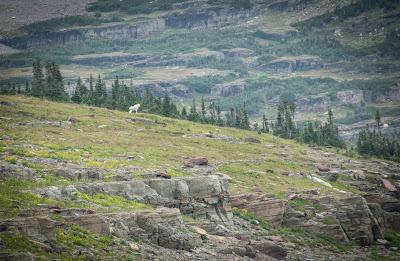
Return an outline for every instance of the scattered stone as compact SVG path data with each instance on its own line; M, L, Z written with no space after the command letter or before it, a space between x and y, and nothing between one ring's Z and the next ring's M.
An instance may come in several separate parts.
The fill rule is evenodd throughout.
M236 234L234 237L239 240L241 241L245 241L250 242L251 240L251 236L247 234Z
M274 242L283 242L283 240L281 236L277 236L273 235L274 236L267 236L266 238Z
M0 101L0 106L6 106L15 107L16 105L16 103L4 101Z
M383 245L387 245L388 243L388 241L383 239L377 239L376 243L377 241L377 244Z
M184 166L190 168L192 168L197 165L198 166L204 166L208 165L208 159L205 157L197 157L190 159L184 162Z
M396 192L397 190L397 189L389 180L385 179L381 179L383 185L385 189L391 192Z
M203 229L199 227L195 226L191 226L191 229L196 233L202 236L207 236L207 232Z
M251 245L254 249L266 255L270 256L279 260L281 260L285 259L287 255L287 251L282 247L272 242L269 242L267 241L265 242L252 245Z
M330 168L326 166L318 164L317 166L316 164L317 169L321 172L329 172L330 170Z
M283 171L282 170L281 175L285 176L289 176L290 174L290 172L288 171Z
M138 252L140 249L139 245L135 244L137 243L129 242L129 244L128 242L129 246L133 251Z
M73 124L77 123L78 120L73 116L69 116L67 120L67 121L69 124Z
M299 194L295 193L293 193L288 196L288 200L293 200L299 198Z
M334 182L338 180L339 176L339 174L335 172L324 172L320 173L321 176L325 178L330 182Z
M135 157L130 155L128 156L127 157L128 160L133 160L134 158Z
M158 173L157 172L156 177L158 177L166 179L171 179L171 175L170 175L166 173L162 172L163 173Z
M0 180L3 180L9 178L16 178L26 180L33 180L34 176L33 172L28 168L19 165L13 164L8 163L4 161L0 161Z
M259 144L261 143L261 141L253 137L245 137L243 140L246 142L250 143Z

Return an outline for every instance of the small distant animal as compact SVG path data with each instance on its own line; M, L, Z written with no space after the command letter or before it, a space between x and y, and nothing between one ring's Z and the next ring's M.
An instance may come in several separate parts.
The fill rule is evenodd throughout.
M388 128L389 126L389 124L385 123L383 124L383 128Z
M129 113L133 113L133 112L137 113L141 105L139 104L135 104L137 105L134 105L130 107L129 108Z

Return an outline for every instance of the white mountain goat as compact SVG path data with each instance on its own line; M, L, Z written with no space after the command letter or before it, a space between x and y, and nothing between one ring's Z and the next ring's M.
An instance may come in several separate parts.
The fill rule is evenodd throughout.
M136 105L129 107L129 113L135 112L136 113L137 113L141 105L140 104L136 104Z

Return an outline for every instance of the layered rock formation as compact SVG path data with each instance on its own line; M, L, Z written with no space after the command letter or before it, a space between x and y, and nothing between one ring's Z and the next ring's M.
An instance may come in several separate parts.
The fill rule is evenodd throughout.
M258 69L268 72L281 73L289 73L297 71L301 71L316 70L323 68L324 64L321 58L314 56L301 56L299 57L295 57L281 58L274 60L270 62L257 65Z

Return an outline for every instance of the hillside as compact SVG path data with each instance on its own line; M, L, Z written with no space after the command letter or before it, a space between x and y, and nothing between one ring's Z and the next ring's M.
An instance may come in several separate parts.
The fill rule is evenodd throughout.
M54 102L21 96L0 96L0 207L0 260L21 260L57 258L64 260L76 259L137 260L147 259L172 260L276 260L337 259L348 260L399 260L400 205L398 197L400 164L386 161L346 157L340 151L310 147L266 134L207 125L142 113L132 114L93 107Z
M384 132L392 133L398 130L399 103L399 16L400 6L398 1L379 0L339 1L318 0L260 1L135 1L100 0L87 6L85 11L73 12L66 8L63 17L52 16L50 20L19 24L24 26L8 31L3 30L1 40L5 54L0 58L0 85L6 86L11 83L23 84L31 78L32 58L36 57L60 63L66 84L73 88L79 75L87 81L90 74L102 74L110 88L112 79L117 76L141 92L150 88L157 96L167 92L182 106L190 104L193 97L219 102L223 111L247 103L253 120L260 120L264 112L269 120L276 118L276 105L281 97L296 100L298 121L315 120L324 120L327 109L332 107L347 140L353 140L360 126L373 123L374 111L379 110L388 127ZM1 10L7 18L6 9Z

